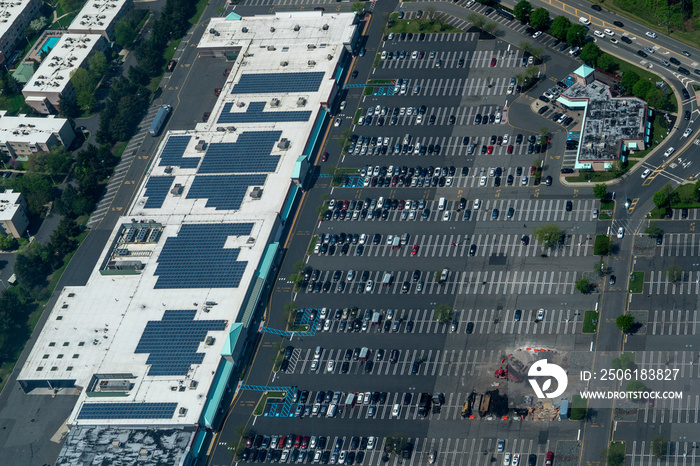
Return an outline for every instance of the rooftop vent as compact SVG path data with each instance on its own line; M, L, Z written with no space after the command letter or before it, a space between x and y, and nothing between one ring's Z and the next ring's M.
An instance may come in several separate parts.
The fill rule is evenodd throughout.
M279 107L280 105L280 100L276 98L273 98L271 101L270 106L273 107Z
M267 45L267 50L270 51L275 51L276 49L273 45L269 45L268 47Z
M185 416L187 412L187 408L183 407L181 407L178 412L180 417Z
M248 28L247 27L243 27L242 30L243 33L247 33L248 32Z
M322 28L324 31L329 29L329 25L328 24L324 24Z
M314 50L316 47L316 45L314 44L308 44L307 47L308 50Z
M167 166L164 171L168 174L172 173L173 169L172 166Z
M254 187L251 192L249 196L253 199L260 199L262 195L263 191L261 187Z
M226 132L226 131L225 127L220 126L216 128L216 131L221 132Z
M293 31L298 31L300 30L300 26L299 25L295 25L293 29L295 30Z
M280 64L280 66L284 67L288 66L288 62L286 61L281 61Z
M237 103L237 107L242 108L243 106L244 108L246 104L244 102L240 101Z
M284 150L288 150L290 147L290 141L286 138L282 138L278 144L277 145L278 149Z
M215 340L215 338L211 336L207 336L206 341L205 339L205 343L207 346L211 346L214 344Z
M275 32L275 28L274 27L270 27L270 32L273 33Z
M200 140L195 147L196 151L198 152L202 152L206 149L207 145L206 141L202 140Z
M181 196L181 195L183 191L183 187L182 185L178 183L179 184L175 184L173 188L171 189L170 193L174 195L175 196Z
M317 63L313 60L309 60L307 63L308 66L310 67L314 67L316 64Z
M297 106L300 107L306 106L307 102L306 98L300 97L299 97L297 101Z

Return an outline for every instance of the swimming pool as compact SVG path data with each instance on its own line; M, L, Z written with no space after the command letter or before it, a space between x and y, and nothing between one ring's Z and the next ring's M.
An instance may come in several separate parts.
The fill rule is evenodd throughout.
M39 51L39 54L47 53L51 51L59 40L61 38L57 37L48 37Z

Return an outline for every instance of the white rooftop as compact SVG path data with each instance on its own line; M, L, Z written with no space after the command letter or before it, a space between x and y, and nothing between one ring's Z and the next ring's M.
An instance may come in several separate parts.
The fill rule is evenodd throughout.
M88 0L80 12L75 17L68 29L69 31L74 30L78 30L89 29L94 32L99 31L106 31L127 2L127 0Z
M71 75L86 59L102 36L98 34L64 34L24 87L22 92L47 93L61 93L70 80Z
M263 120L216 123L225 103L234 103L231 92L243 75L272 71L267 53L244 57L242 53L234 66L208 123L199 124L195 130L170 132L165 136L133 203L118 223L86 286L64 288L20 375L19 380L76 380L75 385L84 387L68 424L155 425L191 425L197 423L205 403L231 326L237 319L268 244L274 242L279 226L279 216L292 186L291 178L297 158L303 153L310 134L334 83L333 76L340 53L334 53L330 61L326 55L340 45L328 43L323 56L317 51L318 66L312 70L296 61L284 69L284 73L322 72L317 91L276 95L280 105L272 105L269 96L258 93L235 93L235 105L225 113L245 113L251 109L251 102L265 102ZM156 287L163 278L163 264L158 262L167 244L192 225L206 225L217 228L227 224L251 224L250 231L239 235L227 235L222 251L238 249L237 262L247 262L238 286L198 288ZM134 353L150 321L153 327L162 321L166 310L196 310L193 322L226 320L226 329L207 332L214 340L199 342L197 352L204 354L202 362L190 365L186 375L148 375L155 365L148 363L149 353ZM173 419L114 419L80 420L78 415L84 403L178 403ZM87 388L94 374L133 374L133 386L124 397L89 397ZM124 235L133 224L162 231L156 242L126 242ZM106 267L127 269L133 263L144 264L140 273L111 275L99 273ZM162 202L148 182L156 177L172 177L166 193L161 189ZM333 25L346 30L354 20L354 14L345 14ZM184 144L173 159L172 146L178 141ZM250 196L254 188L262 188L262 193L257 199ZM178 341L167 340L168 350L178 348ZM305 116L294 121L284 121L289 114ZM181 188L177 195L170 190L178 184ZM186 277L191 270L175 269ZM201 237L204 249L209 235ZM255 24L254 18L245 18L249 24ZM319 16L306 14L315 21ZM154 274L161 265L161 275Z
M30 4L32 0L16 0L12 1L8 1L0 2L0 37L4 37L17 18Z
M61 118L57 118L53 115L46 117L29 117L23 114L16 116L8 116L6 110L0 110L0 143L4 143L8 141L16 142L35 143L44 143L48 141L52 134L57 133L62 129L68 120Z
M21 194L20 192L15 192L11 189L4 192L0 193L0 221L5 221L10 220L13 218L16 211L19 207L18 201Z

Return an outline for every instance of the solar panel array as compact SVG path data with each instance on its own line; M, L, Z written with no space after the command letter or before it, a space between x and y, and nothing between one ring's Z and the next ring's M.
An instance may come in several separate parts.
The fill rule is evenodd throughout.
M195 288L232 288L238 287L248 261L237 261L239 249L223 249L228 236L248 235L252 231L253 223L228 223L226 224L183 224L177 236L168 238L157 260L158 264L154 275L159 276L154 289Z
M238 123L286 122L295 122L308 121L311 115L311 111L274 111L262 112L267 102L250 102L245 112L230 113L234 103L229 102L225 104L217 122L221 124Z
M242 75L240 80L233 88L231 92L233 94L274 93L305 92L316 92L321 84L325 72L301 72L299 73L254 73Z
M161 158L159 164L161 166L178 166L182 168L196 168L200 160L200 157L183 157L185 151L188 144L191 139L191 136L172 136L169 137L161 154Z
M208 147L197 173L239 173L262 172L274 172L281 156L271 155L274 145L281 137L282 131L263 131L259 132L242 132L234 143L211 143Z
M151 176L146 185L145 196L148 198L143 208L160 208L165 200L174 180L174 177L166 176Z
M227 323L223 320L194 320L196 310L166 310L161 320L148 322L142 334L134 353L149 353L147 364L151 365L147 375L154 376L186 375L192 364L201 364L205 354L196 351L205 338L209 331L224 331Z
M172 418L177 407L177 403L167 402L142 402L140 403L84 403L78 415L78 419L163 419Z
M246 192L250 186L260 186L264 185L267 175L261 174L254 174L252 175L231 175L209 176L196 176L193 181L186 197L189 199L207 199L206 207L213 207L217 210L235 210L239 209Z

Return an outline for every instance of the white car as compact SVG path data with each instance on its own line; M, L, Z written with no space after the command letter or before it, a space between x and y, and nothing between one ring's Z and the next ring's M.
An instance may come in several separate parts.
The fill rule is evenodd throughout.
M672 147L671 147L665 151L664 156L664 157L668 157L674 153L675 151L676 150Z
M383 60L387 58L387 51L385 50L386 51L382 51L381 55L381 59Z
M365 291L367 292L371 292L373 289L374 284L373 280L368 280L365 287Z
M542 31L536 31L532 36L532 38L538 38L542 33Z
M365 393L361 392L357 394L356 399L356 403L359 405L363 404L364 398L364 394Z
M418 51L416 50L414 50L411 55L411 59L417 59L418 55Z
M334 370L335 365L335 361L333 360L329 360L327 364L327 372L333 372Z
M449 176L446 179L446 187L451 187L453 182L453 177Z
M404 116L406 112L406 107L401 107L400 110L399 114L400 116Z
M609 36L611 37L615 35L615 32L611 30L606 28L605 30L604 28L604 33Z
M443 221L448 221L450 220L451 212L449 211L445 211L443 215Z
M612 44L617 44L618 42L618 40L614 38L611 38L610 41Z
M689 137L691 133L692 135L692 129L690 128L688 128L684 131L683 136L684 137L686 138Z
M503 465L506 466L510 466L511 457L511 453L510 452L506 452L504 455Z
M480 182L479 183L481 187L486 186L487 179L486 176L481 176L480 178Z
M339 127L341 123L341 119L340 118L336 118L334 122L334 127Z
M368 238L367 234L361 234L358 242L360 245L364 245L366 242Z
M311 363L310 369L311 371L315 371L318 370L319 364L319 360L317 359L313 359Z
M555 96L551 93L547 91L543 93L543 96L551 100L555 98Z
M505 144L507 144L509 140L509 135L507 134L506 133L503 137L502 143Z
M339 108L341 111L345 109L346 107L346 101L342 101L340 104Z
M642 173L641 177L642 179L646 179L652 172L652 170L651 169L647 169Z
M501 114L502 113L498 112L495 115L495 119L494 123L496 124L500 124L501 122Z
M409 116L411 116L413 113L413 109L412 107L408 107L406 111L406 115Z
M658 35L654 32L647 31L646 34L646 36L651 37L649 38L655 39L657 36Z
M537 320L540 321L544 320L545 318L545 310L543 309L539 309L537 315Z
M371 436L369 438L368 436L367 449L369 450L373 450L375 447L375 437Z
M416 123L418 124L422 124L423 119L423 115L421 115L419 114L416 119Z
M617 233L617 238L621 239L622 238L624 237L624 227L619 227Z
M481 200L479 199L475 199L473 205L473 209L475 210L479 210L481 206Z
M400 413L400 408L401 410L400 404L396 403L398 404L394 404L392 410L392 414L391 412L392 417L398 417Z
M600 38L605 38L605 34L597 30L595 30L594 33L594 35Z
M519 461L520 457L517 453L513 455L512 464L512 466L519 466Z
M325 331L329 331L331 326L331 322L330 320L326 320L324 321L323 330Z
M394 237L394 235L393 234L389 234L388 236L387 234L387 239L386 243L387 245L391 245L393 241Z

